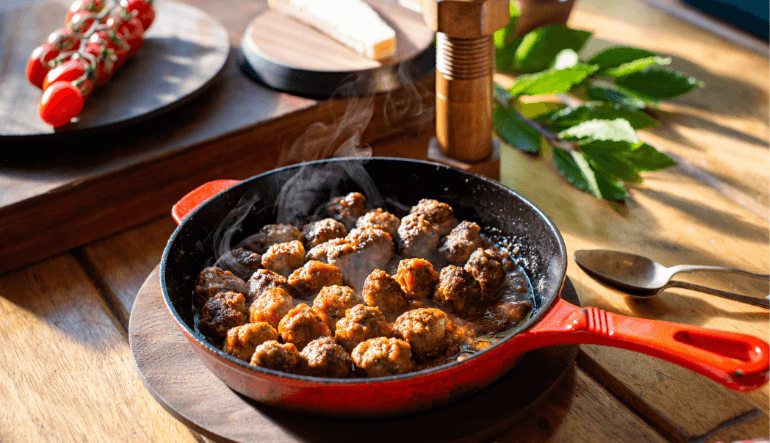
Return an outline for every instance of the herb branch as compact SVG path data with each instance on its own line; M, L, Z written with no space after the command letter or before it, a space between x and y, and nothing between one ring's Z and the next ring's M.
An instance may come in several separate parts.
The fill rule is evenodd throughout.
M630 47L615 47L607 49L586 60L581 60L579 53L591 36L590 32L573 29L563 25L551 25L538 28L523 36L514 39L519 10L511 2L511 23L495 34L495 63L497 70L518 73L513 87L507 90L496 83L494 92L496 104L493 115L496 133L509 144L525 152L538 155L543 141L552 147L555 165L562 176L570 183L583 191L607 200L625 200L628 196L624 183L642 183L641 172L664 169L676 165L674 160L639 139L635 131L653 126L658 122L647 110L658 106L661 101L677 97L704 86L702 82L679 72L664 67L672 61L647 50ZM561 107L532 116L525 116L520 110L523 96L562 95L567 93L586 99L581 105Z

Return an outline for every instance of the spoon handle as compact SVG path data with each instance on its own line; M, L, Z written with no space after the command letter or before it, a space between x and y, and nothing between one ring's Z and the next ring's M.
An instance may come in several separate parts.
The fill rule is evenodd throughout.
M766 274L759 274L750 272L743 270L725 267L700 265L679 265L668 268L672 273L672 275L677 273L699 271L707 271L728 272L740 274L752 277L766 280L770 280L770 275Z
M770 308L770 300L767 298L759 298L736 294L689 283L685 282L671 281L665 286L666 288L675 287L693 290L702 292L732 300L752 305L766 308Z

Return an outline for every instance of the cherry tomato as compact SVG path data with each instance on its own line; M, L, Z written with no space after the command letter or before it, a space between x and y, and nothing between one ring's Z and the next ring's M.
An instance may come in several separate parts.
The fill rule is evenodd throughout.
M140 49L143 43L144 37L143 39L144 28L140 20L136 17L131 17L127 20L124 20L121 26L125 30L125 34L126 41L130 47L128 54L129 57L134 56Z
M59 55L59 52L52 43L45 43L34 50L28 60L26 67L26 76L30 83L41 89L45 78L51 68L47 64Z
M97 87L102 85L108 81L114 72L115 65L117 58L113 52L113 51L106 47L106 45L90 42L86 44L86 51L95 57L96 61L95 79L94 84Z
M48 37L47 42L52 44L60 51L75 50L79 47L81 35L76 33L71 28L61 28L51 33Z
M66 25L76 33L83 34L89 30L96 20L96 14L88 11L77 11L72 15L70 19L66 21Z
M152 0L121 0L120 5L124 7L128 11L137 17L140 21L144 30L146 31L154 21L155 17L155 11L152 5Z
M68 123L81 112L84 104L84 99L78 88L69 82L63 81L59 81L54 83L47 88L43 94L39 108L39 115L43 121L55 127L59 127Z
M62 81L72 82L79 87L81 94L85 99L91 94L94 85L91 80L93 76L88 69L87 62L80 58L73 58L62 63L49 71L43 83L43 89L46 90L54 83ZM90 80L84 87L85 80Z
M104 5L104 0L75 0L72 4L69 10L66 15L65 24L71 23L72 17L74 14L80 11L92 12L95 13L99 12L103 9Z
M128 57L128 51L131 49L127 41L118 37L114 31L110 29L106 29L97 31L90 36L88 41L91 43L106 45L107 49L111 51L115 58L113 70L118 68Z

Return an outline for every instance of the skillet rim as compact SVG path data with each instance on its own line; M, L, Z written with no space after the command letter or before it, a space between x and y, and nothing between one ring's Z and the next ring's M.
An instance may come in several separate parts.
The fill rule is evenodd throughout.
M212 353L214 357L224 360L256 375L263 375L319 384L347 386L395 382L413 378L427 377L436 372L448 370L484 355L508 343L520 334L538 323L543 315L548 312L550 307L559 297L565 282L568 258L565 244L560 232L551 219L536 205L513 190L496 181L474 173L440 163L395 157L347 157L317 160L290 165L270 170L243 180L239 183L216 194L195 208L175 229L168 241L161 258L159 279L165 305L177 325L188 338L194 340L197 345ZM450 170L500 188L519 200L537 214L545 223L555 237L558 248L559 264L562 269L559 282L553 294L540 294L541 304L533 308L533 312L527 321L514 328L508 335L484 349L470 355L461 361L457 360L429 368L397 375L383 377L340 379L292 374L256 366L227 354L204 339L185 322L171 303L166 282L167 268L170 262L168 255L172 245L189 221L193 219L196 213L222 196L239 188L249 186L253 181L291 169L299 169L303 167L336 162L354 162L365 164L371 162L403 162ZM524 353L518 353L515 358L519 357Z

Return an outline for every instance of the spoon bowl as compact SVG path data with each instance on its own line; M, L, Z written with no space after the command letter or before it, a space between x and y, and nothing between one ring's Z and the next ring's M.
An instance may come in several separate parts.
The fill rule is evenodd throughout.
M685 272L704 271L730 272L770 281L770 275L758 274L736 269L723 267L698 265L681 265L666 267L655 261L643 256L619 251L607 250L580 250L575 252L573 256L579 267L592 277L612 287L637 297L648 298L655 296L666 288L676 287L695 290L757 306L770 307L770 301L766 297L760 298L731 293L684 282L670 281L675 274Z

